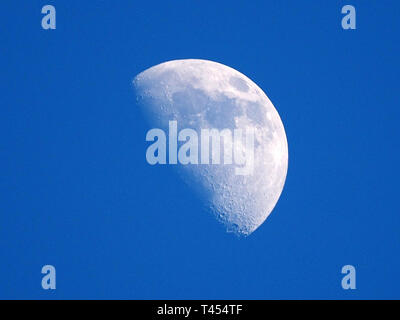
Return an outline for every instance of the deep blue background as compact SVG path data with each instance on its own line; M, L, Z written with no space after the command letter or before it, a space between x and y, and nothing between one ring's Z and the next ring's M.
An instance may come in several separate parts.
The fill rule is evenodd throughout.
M278 298L400 298L399 137L399 54L400 2L396 1L136 1L0 1L0 298L134 298L254 298L259 299ZM221 62L242 72L258 84L274 103L285 125L289 146L289 171L284 191L274 211L265 223L248 238L238 238L226 232L176 177L169 166L149 166L145 160L145 135L147 128L135 106L130 82L136 74L158 63L178 58L200 58ZM341 29L341 7L349 2L357 8L357 31ZM51 264L57 268L57 291L46 291L41 288L41 266ZM46 4L55 5L57 12L57 30L46 31L41 28L41 7ZM357 290L342 290L340 268L348 263L357 268Z

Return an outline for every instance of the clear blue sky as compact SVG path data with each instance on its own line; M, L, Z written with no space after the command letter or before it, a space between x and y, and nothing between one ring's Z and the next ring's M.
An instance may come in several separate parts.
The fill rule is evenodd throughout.
M64 298L187 299L199 298L248 299L312 298L321 299L400 298L399 124L399 53L400 3L396 1L125 1L7 1L0 5L0 298L60 299ZM217 61L239 70L258 84L274 103L285 125L289 146L289 169L285 187L278 205L265 223L248 238L240 239L224 231L168 166L151 167L145 160L147 127L136 107L130 82L136 74L158 63L179 58L197 58ZM55 265L57 272L57 290L44 292L41 287L41 267L46 264ZM355 5L357 12L357 31L341 29L341 7L346 4ZM57 11L57 30L46 31L41 28L41 6L53 4ZM357 271L357 290L342 290L341 285L341 266L353 264Z

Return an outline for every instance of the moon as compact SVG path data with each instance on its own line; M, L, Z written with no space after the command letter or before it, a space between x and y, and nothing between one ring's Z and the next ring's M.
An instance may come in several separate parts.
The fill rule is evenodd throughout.
M244 133L247 127L254 128L254 165L253 173L248 175L235 175L235 164L226 165L206 164L174 165L182 178L200 198L204 204L226 228L227 232L247 236L257 229L267 218L274 208L282 192L286 178L288 165L288 148L285 130L279 114L265 93L249 78L232 68L216 62L197 59L185 59L165 62L152 67L138 74L132 82L138 104L143 111L150 124L168 132L169 121L177 121L179 128L191 128L200 133L201 129L233 130L242 128Z

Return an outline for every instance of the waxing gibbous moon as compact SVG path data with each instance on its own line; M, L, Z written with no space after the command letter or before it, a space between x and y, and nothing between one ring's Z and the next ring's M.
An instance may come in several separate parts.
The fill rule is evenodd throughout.
M184 59L165 62L147 69L134 78L133 85L138 103L152 126L168 132L169 121L177 121L178 129L191 128L200 133L201 129L233 130L238 129L254 128L254 168L251 175L236 175L235 170L236 164L204 164L174 165L187 185L191 187L219 221L225 225L228 232L233 232L240 235L249 235L261 225L273 210L281 194L286 178L288 163L288 149L286 136L283 124L277 111L267 96L253 81L234 69L216 62L196 59Z

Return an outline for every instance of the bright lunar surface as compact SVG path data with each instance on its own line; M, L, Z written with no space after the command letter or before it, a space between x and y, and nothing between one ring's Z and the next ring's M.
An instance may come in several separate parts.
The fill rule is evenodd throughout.
M236 164L181 164L173 165L178 171L185 182L198 194L205 205L226 227L228 232L233 232L240 235L249 235L265 221L278 201L285 182L288 164L288 149L285 131L280 116L267 96L256 84L240 72L222 64L206 60L188 59L165 62L148 69L134 77L133 84L138 102L152 126L164 130L168 140L169 121L177 121L178 131L189 127L198 133L200 146L200 129L231 129L242 129L244 140L247 127L254 128L254 168L252 174L244 175L237 175L234 169L243 165Z

